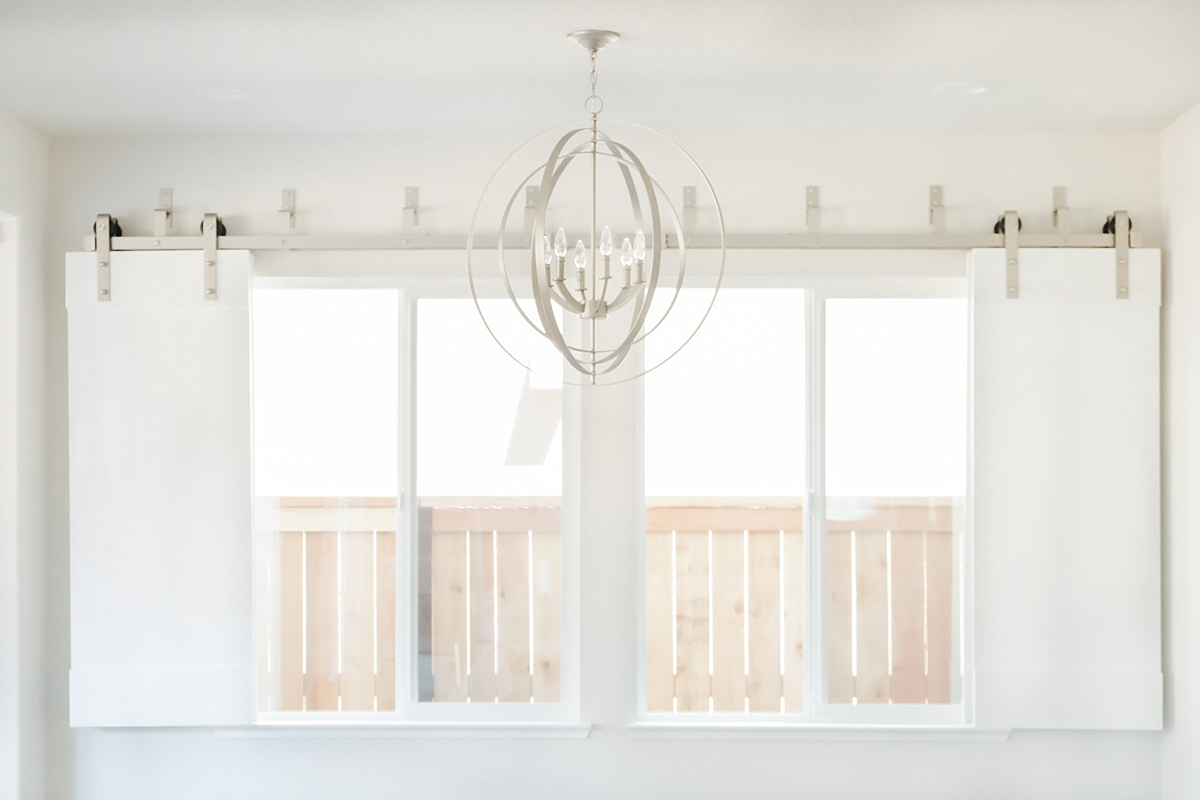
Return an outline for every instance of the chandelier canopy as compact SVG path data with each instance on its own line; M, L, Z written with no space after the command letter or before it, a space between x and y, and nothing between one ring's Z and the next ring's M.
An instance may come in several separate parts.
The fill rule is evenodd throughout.
M647 127L613 120L600 123L604 102L596 93L598 52L621 37L614 31L582 30L567 35L589 53L591 93L583 103L588 119L539 134L509 156L492 177L477 204L468 239L467 264L472 296L486 326L501 347L521 364L534 370L528 355L519 351L518 336L504 336L506 328L486 313L480 291L487 278L477 273L476 247L487 248L480 235L481 217L500 212L494 255L506 298L527 327L551 344L585 384L615 383L635 378L666 362L692 338L707 316L719 290L725 264L724 223L716 193L696 161L674 142ZM683 302L688 252L683 219L628 137L670 163L671 177L697 180L712 200L720 241L701 282L706 284L704 300ZM519 216L513 212L525 187L525 233L529 236L524 255L517 255L506 235ZM672 337L670 342L643 357L638 365L621 367L650 334ZM668 315L685 316L689 308L692 319L667 322ZM515 179L519 181L510 193L501 188Z

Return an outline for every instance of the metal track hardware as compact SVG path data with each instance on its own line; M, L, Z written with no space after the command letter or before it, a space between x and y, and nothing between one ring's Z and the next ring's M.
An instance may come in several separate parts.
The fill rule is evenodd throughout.
M167 235L167 230L173 226L173 193L171 188L159 188L159 195L158 206L154 212L154 236L163 237Z
M1021 226L1017 211L1009 210L1004 213L1004 230L1003 228L1006 268L1006 298L1011 299L1019 299L1019 232Z
M1067 203L1067 187L1059 186L1053 188L1052 192L1053 198L1053 223L1056 230L1062 234L1069 234L1071 229L1070 220L1070 210Z
M940 185L931 185L929 188L929 221L935 233L940 234L945 232L945 209L943 203L943 187Z
M282 189L281 206L277 216L278 226L278 234L285 235L294 229L295 225L296 195L296 189Z
M419 217L418 213L419 203L419 187L413 186L409 186L405 188L405 197L402 220L402 231L409 233L413 232L419 224Z
M1130 236L1130 222L1128 212L1119 210L1114 213L1114 245L1116 253L1116 299L1129 299L1129 258Z
M524 229L527 236L532 234L536 213L539 194L539 186L535 184L525 186L524 225Z
M216 214L208 213L203 216L202 229L204 268L204 300L217 300L217 261L218 239L218 219Z
M95 248L97 255L97 279L98 291L97 300L102 301L111 301L111 219L109 214L98 214L95 226Z
M820 186L806 186L806 223L809 233L819 233L821 225Z
M682 221L682 225L684 232L689 234L694 231L696 224L696 187L693 185L683 186Z

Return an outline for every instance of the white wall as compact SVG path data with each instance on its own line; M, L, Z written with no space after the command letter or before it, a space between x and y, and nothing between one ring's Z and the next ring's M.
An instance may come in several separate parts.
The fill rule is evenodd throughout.
M1195 672L1200 663L1200 614L1196 611L1200 596L1195 577L1200 574L1200 549L1195 540L1200 531L1200 418L1200 303L1200 106L1194 107L1163 131L1161 141L1163 206L1165 218L1164 267L1164 578L1165 673L1168 702L1163 758L1164 798L1191 798L1200 790L1200 693L1195 686Z
M43 568L42 550L43 512L43 326L43 223L48 175L48 141L28 127L0 114L0 800L42 795L42 736Z
M195 233L204 211L220 212L231 233L273 232L281 187L298 189L300 233L398 229L404 185L420 185L424 228L437 232L465 232L478 190L517 140L450 137L416 139L223 138L63 139L52 144L49 333L52 510L50 544L51 796L88 798L193 797L263 798L408 797L727 797L1052 798L1156 798L1161 792L1161 734L1018 732L1007 742L684 741L631 739L623 727L634 715L636 691L635 593L637 503L630 486L604 477L635 472L637 435L613 409L635 405L631 387L601 389L584 401L584 447L596 454L583 473L582 679L584 717L598 727L586 741L230 738L199 730L118 731L66 729L67 571L65 400L65 315L62 309L62 254L79 248L97 212L116 214L127 233L149 233L158 186L175 188L177 232ZM1005 208L1021 209L1026 231L1050 230L1051 186L1068 185L1078 231L1098 232L1107 212L1128 208L1147 245L1160 245L1159 142L1154 134L1062 135L691 135L678 137L706 168L723 199L731 232L802 230L805 184L821 184L825 230L926 231L928 184L944 184L950 231L987 231ZM606 424L622 424L625 434L614 437Z

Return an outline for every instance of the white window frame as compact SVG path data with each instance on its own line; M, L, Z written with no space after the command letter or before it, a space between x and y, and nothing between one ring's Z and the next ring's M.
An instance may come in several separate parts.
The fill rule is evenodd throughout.
M647 673L645 588L646 550L646 498L643 467L639 472L640 519L638 533L638 715L631 729L639 735L736 735L739 731L757 735L767 732L898 731L949 733L972 730L974 701L972 616L971 445L970 347L968 351L966 497L954 555L957 600L953 621L961 672L959 701L948 704L831 704L826 701L826 638L824 448L824 308L828 299L959 298L969 303L965 266L954 275L938 268L923 269L919 252L905 253L903 268L879 274L840 277L818 274L806 277L735 275L724 280L722 288L805 289L807 482L805 501L805 705L800 713L748 712L647 712ZM639 431L644 430L644 402L639 403ZM930 264L943 263L946 253L931 254ZM645 464L644 436L639 438L639 460ZM644 398L645 382L639 379L639 396ZM875 254L865 254L867 262L876 262Z
M396 569L396 709L392 711L267 711L269 686L266 658L270 646L269 603L264 578L269 551L256 532L254 539L255 584L254 588L256 681L255 722L259 727L326 728L330 726L391 728L414 735L456 735L585 737L590 727L580 723L579 604L580 565L579 556L580 393L578 387L564 385L562 420L563 466L561 512L561 700L556 703L478 703L422 702L418 700L417 635L418 509L416 487L416 394L417 302L423 299L467 299L471 297L461 278L423 277L347 277L344 264L337 269L321 266L304 270L305 275L255 274L251 289L251 309L254 292L261 289L397 289L399 304L399 372L398 477ZM502 283L478 280L475 286L481 297L505 297ZM429 260L436 262L445 254L436 253ZM507 357L497 348L497 358Z

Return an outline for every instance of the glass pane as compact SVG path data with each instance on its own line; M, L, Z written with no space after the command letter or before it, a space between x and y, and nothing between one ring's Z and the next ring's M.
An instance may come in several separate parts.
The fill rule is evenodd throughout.
M521 352L535 352L537 375L504 355L483 326L470 299L428 299L417 302L417 490L419 498L418 685L422 702L559 702L561 657L560 516L562 477L561 390L561 361L551 346L533 335ZM505 342L522 335L517 318L513 331L498 332Z
M805 294L803 290L729 289L720 292L709 319L681 353L645 378L645 484L647 499L646 565L647 710L651 712L797 712L803 710L804 564L803 504L806 488ZM686 318L712 296L706 290L681 295ZM647 341L647 363L661 361L653 336Z
M398 294L396 290L287 290L255 290L253 298L255 521L260 557L260 586L265 581L267 711L381 711L395 708L395 548L398 444Z
M957 702L960 695L958 556L967 464L967 312L965 299L839 299L827 301L825 312L825 440L828 698L831 703L878 704Z

